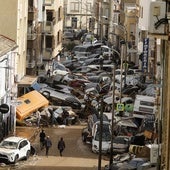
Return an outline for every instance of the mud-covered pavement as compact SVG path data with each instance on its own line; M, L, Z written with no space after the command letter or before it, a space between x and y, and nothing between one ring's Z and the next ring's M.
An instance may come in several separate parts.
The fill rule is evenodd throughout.
M46 135L49 135L52 141L52 147L50 148L49 155L47 158L45 155L45 150L40 151L39 140L39 129L30 127L31 128L27 127L24 129L23 127L17 129L17 135L22 136L29 138L32 140L32 145L35 149L36 151L36 155L30 157L29 160L25 161L21 161L16 164L17 165L7 166L3 167L3 169L17 169L28 170L32 169L41 170L51 170L49 169L65 170L69 169L70 170L97 170L98 162L98 155L91 152L90 145L85 144L82 142L81 135L81 131L84 126L82 125L72 125L70 126L66 126L65 128L55 127L43 128L45 131ZM63 157L59 157L59 152L57 149L57 144L60 137L64 138L66 144L66 148L63 153ZM103 167L104 167L104 165L108 164L108 158L104 155L101 162ZM34 138L35 136L36 134L36 138Z

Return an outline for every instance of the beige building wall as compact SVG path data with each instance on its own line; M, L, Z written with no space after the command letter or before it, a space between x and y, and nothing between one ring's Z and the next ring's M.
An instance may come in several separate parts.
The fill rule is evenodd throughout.
M26 52L27 32L27 17L28 5L28 1L26 0L7 0L3 1L1 0L0 3L0 23L1 21L0 28L0 34L1 34L15 41L19 48L18 49L17 69L17 74L19 79L20 79L25 75L26 69Z
M161 132L162 142L161 159L161 168L164 170L169 170L170 168L170 84L170 75L169 77L170 71L170 47L170 42L168 41L165 48L167 49L165 59L165 69L163 81L163 96L162 103L160 104L164 104L162 106L162 134Z
M53 51L53 55L51 56L55 57L59 52L60 51L62 50L62 38L63 26L64 12L63 10L64 0L56 0L58 1L54 1L54 6L53 6L56 11L57 16L56 19L56 24L54 25L53 32L56 41L55 42L55 47ZM59 9L62 11L59 13L63 14L61 15L61 19L58 19ZM57 37L59 33L60 41L57 41Z
M63 14L64 10L63 9L64 1L62 0L45 0L44 3L45 10L42 12L45 14L43 14L44 30L43 55L43 59L49 60L50 59L56 57L57 54L58 56L59 51L63 50L62 49L62 41L63 25L63 21L64 17ZM53 18L52 20L48 20L47 15L49 10L50 11L52 12ZM47 37L51 38L50 39L50 41L47 41ZM49 46L48 43L48 42L50 42ZM50 45L51 43L51 47Z

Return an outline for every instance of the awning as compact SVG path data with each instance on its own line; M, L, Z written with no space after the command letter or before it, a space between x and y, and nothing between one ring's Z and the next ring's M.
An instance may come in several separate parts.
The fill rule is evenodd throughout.
M37 81L37 77L35 76L24 76L20 81L18 84L18 87L27 87L32 85Z
M22 120L30 115L38 109L44 107L48 106L49 105L49 101L40 93L38 91L34 90L35 91L32 91L18 98L17 100L20 101L21 105L20 103L16 108L16 115L17 119Z

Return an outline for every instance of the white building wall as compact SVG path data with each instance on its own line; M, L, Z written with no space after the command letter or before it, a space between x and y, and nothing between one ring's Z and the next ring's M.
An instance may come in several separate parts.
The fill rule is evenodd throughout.
M39 8L38 9L38 22L42 22L43 20L43 0L38 0L36 1L35 2L35 7Z
M6 67L7 60L7 56L5 55L1 57L0 60L0 74L1 72L0 81L0 98L1 98L5 95L6 91L5 86L5 75L6 69L3 67Z
M150 8L150 2L153 0L140 0L140 14L139 21L138 25L139 29L144 30L148 30L149 22Z

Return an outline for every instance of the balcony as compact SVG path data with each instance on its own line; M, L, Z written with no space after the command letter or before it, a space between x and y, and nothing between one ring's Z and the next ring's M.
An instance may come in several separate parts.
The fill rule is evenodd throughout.
M27 48L36 48L37 46L37 34L33 33L34 34L27 34Z
M27 60L26 67L27 68L34 68L35 66L35 61L29 62Z
M28 21L32 21L36 20L37 16L37 9L34 7L29 7L28 12Z
M47 33L48 34L52 34L53 32L53 22L51 21L47 21L43 23L43 27L42 31L45 35Z
M48 48L45 49L44 48L42 52L43 60L51 60L52 56L52 49Z
M54 0L45 0L43 6L52 6L54 4Z

